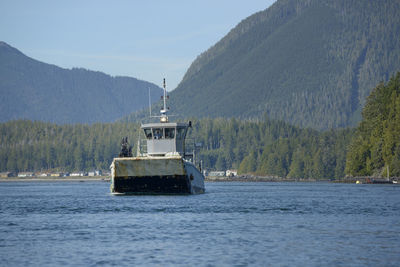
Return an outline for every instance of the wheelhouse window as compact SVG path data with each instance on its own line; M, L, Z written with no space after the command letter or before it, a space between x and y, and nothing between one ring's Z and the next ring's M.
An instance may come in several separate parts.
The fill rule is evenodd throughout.
M144 132L147 139L152 139L152 133L151 129L144 129Z
M154 139L162 139L163 137L163 129L161 128L155 128L151 129L153 130L153 135Z
M165 128L165 138L168 139L174 139L175 137L175 128Z

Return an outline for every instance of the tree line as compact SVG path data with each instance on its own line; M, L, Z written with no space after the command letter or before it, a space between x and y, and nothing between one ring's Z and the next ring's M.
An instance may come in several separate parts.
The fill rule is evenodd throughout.
M341 129L322 132L316 130L299 128L280 121L270 120L266 115L262 121L244 121L233 119L202 119L194 123L194 127L191 135L203 144L203 148L200 152L200 157L203 161L204 165L216 170L237 169L240 174L247 174L299 178L313 178L320 179L325 178L336 179L344 177L344 173L347 148L353 133L353 129Z
M189 132L188 139L195 139L201 146L197 157L202 160L205 169L215 170L238 169L240 174L248 174L297 178L332 179L340 179L348 175L357 176L366 175L385 176L388 167L392 176L400 176L400 72L386 84L380 84L372 91L362 112L363 119L357 128L336 129L323 132L308 128L300 128L281 121L272 120L266 115L257 120L240 120L233 118L213 118L191 119L193 126ZM18 120L0 124L0 171L44 171L48 170L71 171L99 169L108 169L113 157L117 157L121 146L121 139L126 136L136 152L140 123L121 122L109 123L60 125L36 121Z
M78 171L98 169L108 169L113 157L117 157L120 150L120 144L122 137L127 136L132 141L137 132L137 125L132 123L128 124L120 123L99 123L90 125L86 124L60 125L49 123L25 120L19 120L0 124L0 171L13 171L17 172L26 171L44 171L48 170L67 171Z
M205 168L215 170L238 169L240 173L249 173L261 175L274 175L279 176L328 178L344 176L345 148L352 130L336 130L323 133L309 129L301 129L279 121L274 121L266 117L261 121L248 121L222 118L193 120L193 126L189 133L188 138L202 144L198 156L203 162ZM121 138L127 136L135 153L140 125L136 123L85 124L62 125L24 120L19 120L0 124L1 143L0 148L0 171L43 171L47 170L70 171L101 169L108 169L113 158L119 155Z

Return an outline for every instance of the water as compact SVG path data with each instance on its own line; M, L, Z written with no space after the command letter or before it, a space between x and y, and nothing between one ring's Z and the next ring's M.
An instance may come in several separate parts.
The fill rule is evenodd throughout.
M0 184L0 266L53 266L64 265L93 266L97 265L140 266L168 266L173 265L196 266L398 266L400 259L400 185L367 185L316 183L206 183L207 194L191 196L113 196L109 194L109 182L6 182Z

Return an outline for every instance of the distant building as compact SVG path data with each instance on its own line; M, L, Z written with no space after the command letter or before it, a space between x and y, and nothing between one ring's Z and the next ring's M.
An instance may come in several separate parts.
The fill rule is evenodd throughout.
M53 173L52 172L51 177L62 177L63 175L63 173L59 172L55 173Z
M224 177L226 175L225 171L210 171L208 175L208 176L215 177Z
M51 175L48 173L39 173L38 176L41 177L47 177Z
M101 176L102 175L102 171L100 170L96 170L88 172L88 176L92 176L90 177L97 176Z
M77 177L88 176L88 173L86 172L74 172L69 175L72 177Z
M11 172L1 172L0 175L1 178L15 177L16 176L15 173Z
M18 172L18 177L33 177L34 175L34 173L32 172L20 172L19 174Z
M237 176L238 172L237 174L237 170L227 170L226 173L227 178L228 177L232 177Z

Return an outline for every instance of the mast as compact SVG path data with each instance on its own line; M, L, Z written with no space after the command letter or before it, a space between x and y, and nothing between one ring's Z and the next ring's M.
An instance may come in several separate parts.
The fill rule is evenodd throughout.
M387 179L389 182L390 178L389 169L389 165L387 165Z
M163 109L160 110L161 115L160 122L166 123L167 121L168 123L168 118L167 114L168 110L166 106L166 100L167 96L166 87L165 77L163 80L164 95L163 96Z

